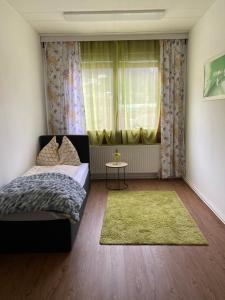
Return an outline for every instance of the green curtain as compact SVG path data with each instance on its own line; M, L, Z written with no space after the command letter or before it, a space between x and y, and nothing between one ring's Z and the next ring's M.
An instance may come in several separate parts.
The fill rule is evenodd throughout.
M159 125L160 109L160 83L159 64L160 58L159 41L96 41L92 42L81 42L82 83L83 87L86 121L86 127L92 144L132 144L141 143L150 144L156 142L156 136Z

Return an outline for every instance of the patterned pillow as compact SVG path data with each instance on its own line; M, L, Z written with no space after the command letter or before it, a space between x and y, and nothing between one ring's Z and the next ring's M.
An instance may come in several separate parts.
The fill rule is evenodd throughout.
M42 166L53 166L59 164L59 160L58 149L59 145L56 141L56 137L54 136L51 140L39 153L36 161L37 165Z
M80 159L79 157L76 149L70 141L65 135L63 138L63 140L58 152L59 152L60 164L69 165L73 165L77 166L81 164Z

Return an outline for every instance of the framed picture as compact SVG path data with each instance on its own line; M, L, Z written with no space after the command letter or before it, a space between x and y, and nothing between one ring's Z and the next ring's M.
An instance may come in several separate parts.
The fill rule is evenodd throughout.
M225 53L221 55L209 60L204 66L204 89L203 94L204 98L209 99L207 100L225 99Z

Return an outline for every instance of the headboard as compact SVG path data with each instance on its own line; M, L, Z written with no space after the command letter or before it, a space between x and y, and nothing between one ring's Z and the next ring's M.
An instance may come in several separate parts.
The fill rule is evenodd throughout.
M90 163L89 143L89 139L87 135L66 135L75 147L77 151L80 158L80 161L83 163ZM40 150L41 149L48 144L50 140L55 136L53 135L43 135L39 137ZM56 139L59 144L60 146L64 135L56 135Z

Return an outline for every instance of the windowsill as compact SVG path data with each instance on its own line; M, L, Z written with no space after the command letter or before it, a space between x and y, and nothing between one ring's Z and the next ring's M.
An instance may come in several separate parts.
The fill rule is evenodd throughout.
M122 147L133 146L131 147L140 146L157 146L162 144L160 143L155 143L153 144L120 144L110 145L106 144L98 145L90 145L90 147L105 147L103 146L108 147Z

